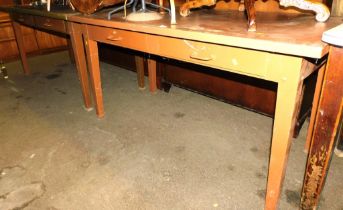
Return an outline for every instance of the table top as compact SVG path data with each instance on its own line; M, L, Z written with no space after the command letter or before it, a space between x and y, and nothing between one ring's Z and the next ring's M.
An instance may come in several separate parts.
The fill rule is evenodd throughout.
M35 15L53 18L57 19L68 20L70 16L77 15L81 14L80 13L72 10L71 8L65 7L61 7L56 5L52 5L51 10L52 11L47 11L45 6L0 6L0 11L2 11L10 13L17 13L24 14Z
M113 15L111 20L107 20L107 14L109 10L105 9L90 15L77 15L68 17L70 21L133 31L157 35L218 44L270 52L305 57L316 58L320 58L328 53L328 44L321 41L322 33L342 23L342 18L332 17L325 23L316 22L313 15L305 14L267 13L261 12L257 13L257 32L247 32L247 20L243 12L235 11L219 11L212 9L207 9L192 11L191 15L187 17L177 16L177 25L170 25L170 16L167 14L162 20L142 22L132 22L128 21L123 18L123 13L117 13Z

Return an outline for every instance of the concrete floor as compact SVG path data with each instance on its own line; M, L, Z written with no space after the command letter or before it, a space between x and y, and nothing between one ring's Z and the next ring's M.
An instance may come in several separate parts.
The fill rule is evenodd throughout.
M0 209L49 209L53 210L106 209L263 209L272 124L272 119L174 86L169 93L159 92L153 95L147 90L140 92L136 86L136 74L101 62L104 95L105 119L97 119L94 111L87 112L83 109L81 93L74 66L70 64L67 52L61 52L28 59L33 76L23 76L20 62L6 63L9 75L8 81L0 78ZM293 143L289 159L280 205L280 209L298 209L306 156L303 152L307 125L306 123L299 136ZM343 210L343 158L334 157L320 205L320 209Z

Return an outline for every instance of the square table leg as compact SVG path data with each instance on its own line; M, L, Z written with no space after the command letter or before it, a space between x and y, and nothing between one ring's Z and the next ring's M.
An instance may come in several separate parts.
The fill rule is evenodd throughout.
M285 173L292 137L292 136L297 114L301 99L303 79L302 76L302 67L301 60L296 60L285 63L288 66L283 69L282 75L278 83L276 107L275 114L271 148L268 177L265 208L267 210L272 210L277 209Z
M99 118L105 117L104 116L103 100L101 83L100 68L99 64L98 47L97 42L88 38L88 35L86 26L83 26L83 34L85 35L84 40L87 58L88 69L89 71L91 81L92 89L95 105L96 113Z
M157 87L156 76L157 64L156 60L150 58L149 57L147 61L148 63L149 80L149 86L150 92L154 93L155 91L156 93Z
M82 33L82 28L81 24L76 23L68 22L68 27L70 38L70 45L71 43L73 49L72 52L76 66L83 96L84 104L84 105L86 109L90 109L92 104L91 99L90 92L89 81L86 62L84 50L84 47Z
M27 57L25 47L23 39L23 35L22 33L20 24L15 21L12 21L12 24L15 35L18 48L19 53L20 55L23 68L24 73L25 75L29 75L31 72L29 68L28 62L27 61Z
M135 60L137 75L137 80L139 89L143 90L145 89L144 72L144 58L140 56L135 56Z

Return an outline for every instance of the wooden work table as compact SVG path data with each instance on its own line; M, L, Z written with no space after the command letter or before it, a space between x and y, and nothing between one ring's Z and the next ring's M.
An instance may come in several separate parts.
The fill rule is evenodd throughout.
M320 40L323 32L343 22L340 18L331 18L327 23L317 23L311 15L297 14L289 14L257 13L257 19L259 26L257 32L246 32L246 18L242 12L226 12L210 10L203 10L195 12L190 16L185 18L177 17L177 25L170 25L170 21L168 16L161 20L148 22L129 22L122 19L123 14L114 14L111 20L106 20L108 11L104 10L89 16L76 15L69 18L72 26L82 24L82 29L85 40L86 51L91 83L93 87L93 93L98 117L104 117L103 101L100 74L97 42L101 42L144 52L151 54L175 59L258 78L278 83L276 107L273 130L266 196L265 209L273 209L277 208L285 172L292 136L292 132L296 115L299 110L300 99L303 91L302 84L304 79L318 69L324 69L326 61L326 55L329 51L329 45ZM156 91L156 63L152 58L148 58L148 63L150 86L151 91Z
M70 38L70 44L73 50L70 50L70 55L74 57L81 86L85 108L87 109L91 107L91 100L89 88L89 83L87 73L85 56L82 37L81 25L75 24L72 25L67 21L70 16L77 15L78 13L68 8L53 7L50 12L46 11L46 7L18 6L1 6L0 11L8 12L11 18L14 32L15 34L19 52L21 59L24 72L28 76L31 72L27 60L27 55L24 44L23 36L20 25L28 26L37 29L59 34L68 35ZM77 46L82 46L81 48Z

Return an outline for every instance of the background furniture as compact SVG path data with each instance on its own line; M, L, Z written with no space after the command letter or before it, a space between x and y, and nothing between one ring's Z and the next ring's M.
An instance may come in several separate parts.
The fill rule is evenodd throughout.
M60 34L48 33L46 31L38 30L34 28L25 26L26 25L20 25L21 30L23 35L25 49L27 54L30 55L41 54L56 51L68 49L66 36ZM4 62L20 58L19 57L19 53L13 29L11 20L8 14L4 12L0 12L0 48L5 50L0 50L0 57ZM0 0L0 6L13 5L15 1L7 0Z
M86 109L91 108L91 102L85 57L84 52L83 43L80 26L76 24L70 25L67 21L68 17L77 14L70 9L58 10L54 12L46 12L46 8L36 8L29 6L11 6L9 7L0 7L1 10L9 12L12 21L13 29L18 47L24 72L27 76L31 72L27 61L27 53L25 44L25 37L21 29L22 25L33 28L46 31L52 33L59 34L70 37L70 42L74 50L70 50L69 54L72 60L75 60L76 65L81 87L84 103Z

